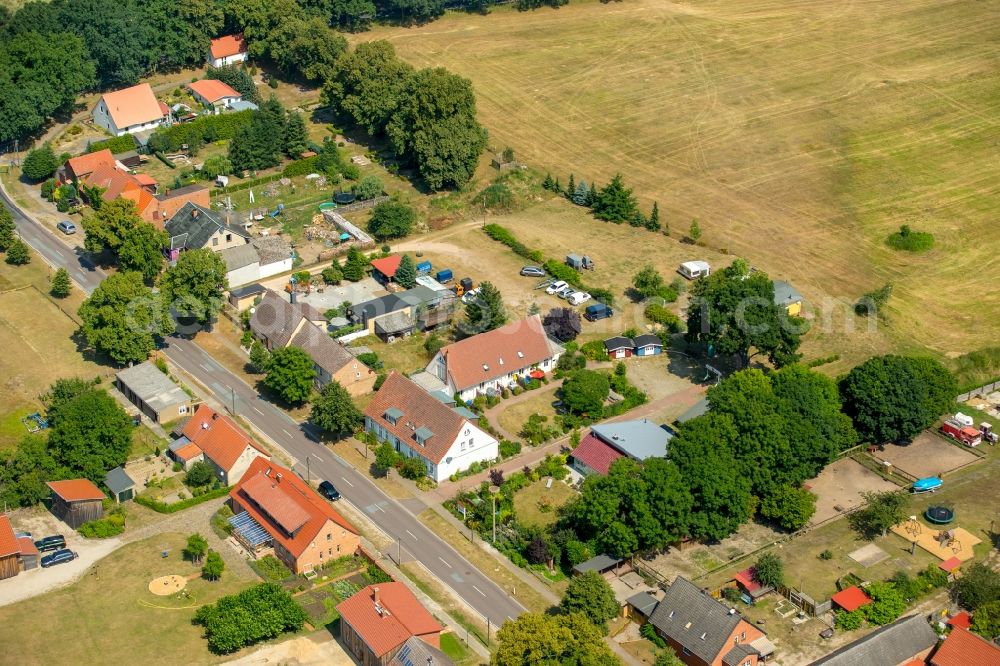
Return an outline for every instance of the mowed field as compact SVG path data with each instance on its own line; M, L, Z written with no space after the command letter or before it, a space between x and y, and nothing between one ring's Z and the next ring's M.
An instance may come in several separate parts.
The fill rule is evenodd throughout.
M620 171L647 208L656 199L676 236L699 218L707 245L742 255L774 277L791 280L815 307L835 298L851 304L864 292L892 280L891 330L879 333L892 348L924 347L949 356L993 342L993 328L1000 319L1000 265L994 229L1000 208L1000 94L999 13L992 3L967 0L859 1L833 4L810 1L718 0L678 3L631 0L607 4L575 1L564 8L524 13L500 10L488 16L453 14L421 28L382 28L353 37L355 41L385 38L414 66L444 66L473 80L481 116L495 147L512 146L521 160L537 168L601 184ZM895 254L885 246L885 236L904 223L936 235L936 248L921 256ZM637 248L636 264L653 248Z

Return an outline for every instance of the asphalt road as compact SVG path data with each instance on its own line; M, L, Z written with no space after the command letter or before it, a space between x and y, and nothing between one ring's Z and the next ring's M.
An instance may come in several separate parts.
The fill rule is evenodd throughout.
M212 393L217 400L244 418L277 443L298 461L295 470L301 475L330 480L347 500L367 515L376 526L397 542L389 554L394 559L420 561L439 579L450 587L469 605L497 626L525 611L524 607L480 572L443 540L426 528L415 516L427 508L420 500L399 501L387 496L364 475L323 446L307 438L301 426L275 406L259 397L257 391L232 374L191 341L171 336L163 349L171 361L194 377ZM19 208L0 187L0 200L11 210L21 237L55 267L66 267L73 279L90 294L106 275Z

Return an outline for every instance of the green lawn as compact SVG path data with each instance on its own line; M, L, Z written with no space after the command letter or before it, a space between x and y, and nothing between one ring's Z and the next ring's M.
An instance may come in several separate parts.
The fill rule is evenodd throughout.
M133 460L147 456L157 455L157 449L162 452L168 444L159 437L145 425L141 425L133 430L132 449L129 455L129 459Z
M551 488L546 488L547 479L540 479L516 493L514 499L514 506L518 521L525 524L531 524L545 527L555 523L558 518L557 509L566 503L575 495L575 491L563 482L554 480Z
M186 589L191 598L159 597L148 592L148 584L153 578L170 574L188 575L197 572L197 567L182 560L181 553L187 536L179 534L165 534L124 546L96 564L76 584L10 606L0 607L0 642L10 654L17 654L31 663L68 664L120 663L209 664L223 661L209 652L200 627L190 624L196 608L243 589L247 584L226 573L219 582L189 581ZM168 558L160 557L163 550L169 550ZM31 575L46 575L44 571Z
M442 651L456 664L471 663L475 663L475 658L468 649L454 633L450 632L441 634L440 641L440 646Z

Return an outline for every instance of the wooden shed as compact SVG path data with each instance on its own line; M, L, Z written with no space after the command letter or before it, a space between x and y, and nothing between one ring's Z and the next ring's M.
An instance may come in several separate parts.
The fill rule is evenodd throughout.
M52 491L52 502L51 509L52 513L75 529L86 522L97 520L103 517L103 502L106 496L94 483L87 479L75 479L70 480L46 482Z
M10 578L18 575L20 568L20 547L8 518L4 515L0 515L0 579Z

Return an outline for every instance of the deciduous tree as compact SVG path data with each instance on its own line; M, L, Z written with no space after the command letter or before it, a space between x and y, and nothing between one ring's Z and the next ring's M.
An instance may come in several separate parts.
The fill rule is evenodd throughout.
M410 79L414 72L413 68L398 58L391 43L380 39L379 41L361 43L353 50L342 55L338 61L337 74L324 86L323 97L324 101L338 111L347 114L372 137L382 133L402 101Z
M117 262L119 251L129 233L143 223L142 218L138 215L135 203L128 199L118 198L109 202L105 202L92 214L84 219L82 224L85 232L85 248L90 252L95 253L110 252L112 261Z
M553 308L543 319L543 327L548 335L563 342L568 342L574 340L580 333L582 329L582 325L581 318L577 310L570 308Z
M200 563L209 549L207 540L198 533L188 536L187 544L184 549L183 554L185 558L194 563Z
M106 471L125 463L131 450L133 425L131 419L121 406L104 390L92 386L65 398L53 399L48 413L51 426L49 438L49 449L57 462L76 473L98 483L103 482Z
M15 231L16 227L12 215L6 206L0 205L0 252L4 252L13 244L16 239Z
M205 563L202 569L202 575L207 580L214 581L220 579L225 569L225 562L219 553L213 550L209 550L207 556Z
M315 372L312 359L303 349L296 347L287 347L274 350L268 363L265 385L273 390L287 403L297 405L307 401L312 394Z
M491 658L491 666L562 666L566 664L578 664L582 666L620 666L620 662L604 642L601 631L580 614L547 615L539 613L524 613L514 620L506 622L497 633L497 647Z
M882 492L861 492L866 505L849 516L851 527L865 539L872 540L879 536L885 536L889 528L903 521L906 515L905 510L908 504L908 498L904 493L896 491L886 491Z
M793 531L803 528L815 512L817 496L804 488L787 485L783 485L776 488L773 492L762 499L760 509L761 515L776 522L779 526L789 531Z
M607 622L619 615L620 607L616 600L614 592L609 584L602 575L595 571L589 571L570 579L569 585L559 605L560 611L567 614L578 613L586 617L597 627L606 629Z
M784 584L784 566L782 560L776 554L768 552L760 556L757 560L754 566L754 580L764 586L769 586L776 589L780 587Z
M333 380L322 388L318 396L313 402L310 416L310 420L325 431L337 435L351 432L363 421L363 416L354 404L349 393L338 381Z
M160 288L176 317L180 320L190 319L203 326L213 320L224 304L223 293L228 287L226 266L220 255L206 248L182 252L176 263L165 271L160 280Z
M98 351L106 354L117 363L142 362L156 346L156 339L173 332L173 323L160 296L155 296L149 288L145 286L141 274L132 272L114 274L105 279L81 306L78 313L83 322L82 331L89 344Z
M33 182L39 182L52 176L56 171L59 165L58 161L50 145L47 142L40 147L29 151L22 164L22 173L25 178Z
M118 263L122 270L139 272L147 282L151 282L161 271L164 261L164 250L169 244L169 238L166 232L156 228L153 224L142 222L125 233L122 243L118 251Z
M1000 601L1000 573L996 572L989 564L982 562L977 562L959 578L952 582L949 587L949 592L952 600L963 608L976 612L983 606Z
M610 382L607 375L590 370L580 370L564 382L561 391L561 397L564 405L571 413L599 417L603 410L603 405L608 396L610 388Z

